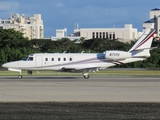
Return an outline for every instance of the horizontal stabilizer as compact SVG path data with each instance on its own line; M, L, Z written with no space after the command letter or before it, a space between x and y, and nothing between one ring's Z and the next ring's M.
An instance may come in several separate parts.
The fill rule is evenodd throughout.
M134 51L139 51L148 50L152 50L158 48L156 47L152 47L150 48L146 48L133 50Z

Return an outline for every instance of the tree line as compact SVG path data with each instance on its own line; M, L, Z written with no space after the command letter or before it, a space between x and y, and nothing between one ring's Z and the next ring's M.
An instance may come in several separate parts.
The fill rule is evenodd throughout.
M117 40L103 39L96 39L84 40L84 42L82 38L80 43L76 43L67 38L63 38L57 41L46 40L42 39L38 39L28 40L28 38L27 37L23 37L22 33L13 29L1 29L0 32L0 65L4 64L2 63L19 60L30 54L37 53L61 53L65 51L69 53L79 53L83 51L87 53L101 53L107 50L122 50L127 51L132 47L135 42L136 41L131 41L127 43L124 43ZM146 59L147 60L143 61L121 65L120 66L118 65L114 67L136 68L156 68L160 67L160 39L154 39L152 46L157 47L159 47L151 51L151 57Z

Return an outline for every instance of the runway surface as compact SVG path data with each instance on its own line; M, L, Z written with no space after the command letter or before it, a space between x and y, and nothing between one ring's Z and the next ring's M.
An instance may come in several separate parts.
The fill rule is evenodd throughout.
M0 101L3 102L148 102L160 102L160 76L155 77L124 76L112 76L108 77L104 76L96 77L98 76L93 76L92 75L90 79L84 79L83 77L79 76L78 77L72 76L63 77L59 76L55 77L43 77L31 76L33 77L26 76L25 75L23 79L18 79L16 75L11 77L0 77Z

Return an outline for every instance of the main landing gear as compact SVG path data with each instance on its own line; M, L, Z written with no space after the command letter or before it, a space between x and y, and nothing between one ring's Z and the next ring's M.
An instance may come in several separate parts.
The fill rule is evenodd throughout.
M19 75L18 78L21 79L24 77L21 75Z
M84 75L85 80L86 79L89 79L90 76L88 75Z
M83 73L82 73L85 79L89 79L90 75L89 77L88 70L84 70Z

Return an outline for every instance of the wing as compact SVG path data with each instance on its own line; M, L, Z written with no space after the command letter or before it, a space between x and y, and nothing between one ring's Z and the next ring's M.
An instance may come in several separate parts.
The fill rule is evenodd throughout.
M79 68L70 68L64 67L60 70L63 72L77 72L80 71L78 72L85 71L90 71L94 72L99 71L99 67L95 67L91 66L93 67L89 67Z

